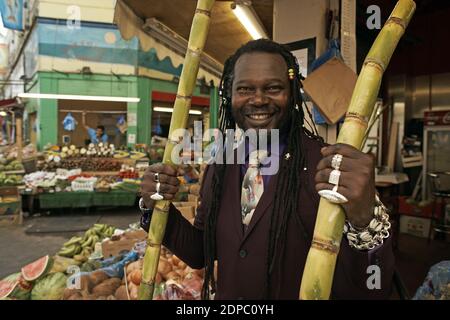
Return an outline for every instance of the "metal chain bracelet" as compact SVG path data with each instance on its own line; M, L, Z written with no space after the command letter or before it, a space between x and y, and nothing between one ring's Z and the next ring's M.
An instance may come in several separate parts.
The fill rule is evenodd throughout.
M374 212L374 217L366 228L356 228L348 221L345 222L344 227L344 232L351 247L360 250L371 250L383 244L384 240L390 236L389 230L391 226L389 220L389 216L386 208L377 195L376 198Z

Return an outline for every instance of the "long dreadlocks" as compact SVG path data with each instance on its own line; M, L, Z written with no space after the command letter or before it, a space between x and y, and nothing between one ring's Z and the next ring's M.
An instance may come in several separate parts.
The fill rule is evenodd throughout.
M301 136L302 131L312 135L304 126L304 115L300 90L301 82L298 63L290 51L282 45L266 39L260 39L249 42L237 50L235 54L226 61L219 89L220 90L219 128L223 134L230 129L235 129L235 123L231 111L231 90L236 62L244 54L258 52L278 54L282 56L289 69L294 69L294 78L290 80L291 90L291 98L290 105L291 119L288 134L288 144L284 151L279 170L279 176L275 194L273 210L271 215L269 241L266 266L267 270L267 276L265 286L265 297L270 298L270 283L276 257L282 256L286 240L288 222L292 214L303 231L303 237L309 239L300 217L297 213L298 199L300 187L300 173L305 164ZM205 278L202 293L202 299L209 299L210 287L215 288L214 263L216 256L216 224L221 202L221 197L225 172L225 165L216 163L212 183L212 197L205 223L204 234ZM287 153L291 154L288 161L284 158Z

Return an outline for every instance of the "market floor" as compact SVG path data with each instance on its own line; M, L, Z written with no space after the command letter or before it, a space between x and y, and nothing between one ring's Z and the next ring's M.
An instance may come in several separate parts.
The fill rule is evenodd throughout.
M38 215L33 217L24 219L23 225L11 227L0 227L0 279L12 273L20 271L21 267L47 254L54 254L60 249L63 243L73 236L84 232L62 232L40 233L26 233L27 228L31 226L33 222L40 218ZM139 219L139 214L137 210L133 208L115 208L111 209L92 211L88 214L97 216L96 220L92 223L103 223L124 229L128 228L129 224L136 223ZM84 210L78 211L66 213L67 217L80 217L88 215ZM54 217L60 223L63 213L55 212L48 216L44 215L48 220L48 217ZM70 224L72 220L68 218L66 224Z
M49 233L37 233L29 234L24 231L40 217L34 217L25 219L23 226L0 228L0 279L12 273L19 271L22 266L47 254L52 254L58 251L63 243L68 239L79 232ZM396 267L410 296L414 296L417 289L423 282L430 267L443 260L450 260L450 242L433 240L429 245L425 239L404 234L400 234L398 238L398 245L395 251ZM139 217L138 212L133 208L122 209L116 208L114 209L98 210L88 213L97 217L94 223L104 223L125 229L131 224L137 222ZM78 211L71 213L54 213L49 217L58 219L62 217L83 216L88 215L83 211ZM398 294L394 292L391 299L398 299ZM67 218L67 224L72 223Z

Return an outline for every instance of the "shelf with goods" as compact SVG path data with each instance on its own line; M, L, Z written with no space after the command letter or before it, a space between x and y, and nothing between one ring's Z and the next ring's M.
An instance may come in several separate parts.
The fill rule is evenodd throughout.
M3 226L17 224L22 224L23 219L22 210L22 200L20 195L20 191L23 186L23 175L26 173L22 164L11 151L14 147L8 147L7 149L3 148L0 157L0 226Z
M63 244L60 250L55 253L50 253L33 262L25 261L21 269L0 281L0 300L6 299L29 300L137 300L138 287L141 281L143 258L145 251L147 233L134 225L130 225L128 229L121 230L109 225L96 224L83 233L75 235ZM162 247L155 293L155 300L173 300L178 299L199 300L203 281L203 270L192 269L167 249ZM80 269L81 273L72 274L74 266ZM79 287L74 287L79 276Z

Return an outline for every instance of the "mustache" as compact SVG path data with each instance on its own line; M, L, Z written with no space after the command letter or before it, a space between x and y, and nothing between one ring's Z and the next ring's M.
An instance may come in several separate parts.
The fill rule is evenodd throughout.
M242 106L241 113L245 115L258 114L264 114L268 113L273 114L280 111L280 108L276 106L270 105L256 107L251 105L247 105L243 107Z

